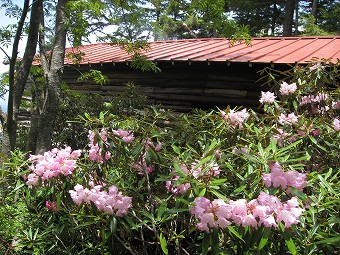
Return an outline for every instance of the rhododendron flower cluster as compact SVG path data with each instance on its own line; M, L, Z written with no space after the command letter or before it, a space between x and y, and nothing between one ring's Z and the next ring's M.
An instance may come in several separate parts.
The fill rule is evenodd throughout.
M60 175L68 176L68 175L72 174L76 167L76 159L80 157L82 151L78 150L72 151L71 147L67 147L63 149L54 148L50 151L46 152L42 155L31 155L29 160L32 164L30 167L32 173L28 175L26 183L31 186L36 185L40 177L44 181L48 180L54 177L58 177Z
M103 163L105 158L105 160L106 160L110 159L111 155L110 151L105 152L104 158L103 155L103 151L98 142L95 142L95 133L91 130L89 130L89 132L88 137L90 141L88 145L90 148L88 152L89 159L96 162L101 163ZM104 146L108 147L107 138L107 130L103 128L98 134L100 138L104 144Z
M112 133L118 136L126 143L130 143L135 139L134 135L132 131L128 131L120 129L116 130L113 130Z
M302 97L302 98L299 105L302 106L307 104L318 103L323 102L321 101L326 101L328 99L329 95L324 93L320 93L315 96L314 95L310 95Z
M267 92L263 92L262 90L261 94L260 103L264 104L265 103L274 103L276 97L274 93L269 91Z
M80 205L83 203L89 204L93 202L99 211L106 212L111 215L114 213L118 216L122 217L128 213L128 209L132 206L132 198L127 196L123 196L121 192L118 192L117 187L113 185L108 188L108 192L101 189L104 187L101 185L90 185L90 189L86 188L79 184L77 184L74 189L69 191L71 197L75 204Z
M286 202L282 202L275 196L269 195L265 192L261 192L258 198L248 202L244 199L240 199L235 201L231 200L227 203L221 199L216 199L212 201L203 197L199 197L194 200L194 206L190 208L190 213L194 215L199 221L196 226L200 230L209 233L209 228L225 228L233 223L241 225L245 227L249 226L255 228L262 226L267 227L277 227L279 222L283 222L286 228L292 227L291 225L300 223L298 219L301 215L304 209L300 208L296 197L293 197Z
M271 186L272 186L276 188L280 187L285 190L289 193L291 193L291 187L295 188L301 191L307 186L306 175L306 174L291 170L284 173L281 166L277 161L273 161L269 163L270 170L271 168L271 173L269 174L262 174L262 179L264 183L267 188Z
M298 122L298 117L294 114L296 113L291 113L287 115L286 115L283 113L281 113L278 119L278 123L282 125L286 124L290 125L294 124Z
M314 64L314 65L309 67L309 71L314 71L319 69L323 69L326 67L324 66L320 63L318 63Z
M242 109L244 110L238 111L231 110L227 113L226 113L223 111L221 111L221 114L224 120L229 124L235 129L237 128L242 129L243 127L243 123L249 116L249 112L248 114L247 109Z
M213 164L212 166L208 167L204 164L202 166L198 167L199 161L194 161L196 162L192 163L191 168L189 168L184 164L179 164L183 172L189 176L194 177L196 180L201 181L201 180L206 178L207 177L211 177L216 176L220 174L220 169L218 164ZM182 194L186 192L191 186L190 183L185 183L177 185L174 183L181 177L177 175L175 171L172 172L173 175L172 179L168 181L166 181L166 187L168 191L173 193L176 194Z
M296 83L289 84L283 81L280 87L280 91L281 95L284 95L282 96L292 94L297 90L297 86Z

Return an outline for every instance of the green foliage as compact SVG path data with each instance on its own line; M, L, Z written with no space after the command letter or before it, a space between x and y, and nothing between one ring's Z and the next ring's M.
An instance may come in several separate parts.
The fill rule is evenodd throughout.
M332 33L327 32L321 28L320 27L319 25L315 24L316 19L315 18L315 17L311 15L307 15L302 17L303 23L304 32L303 35L308 36L313 36L317 35L320 36L331 35Z
M102 72L98 70L91 69L87 72L82 74L78 79L78 81L85 81L89 79L91 79L97 84L103 85L108 83L109 81L108 77L102 74Z
M312 63L305 67L297 66L286 72L275 72L269 69L267 80L280 100L264 106L261 114L251 110L247 110L248 118L239 128L228 122L224 116L242 108L219 110L204 111L196 110L189 114L177 115L154 108L125 113L123 109L137 109L133 102L138 100L135 85L129 84L122 100L114 106L118 97L109 104L106 111L84 114L76 124L82 128L85 135L89 130L93 130L93 140L101 149L99 156L111 155L101 162L92 161L84 139L83 147L76 143L74 148L85 148L73 174L51 178L34 186L27 186L24 179L30 172L30 163L22 153L16 152L5 163L2 169L0 221L5 226L0 234L3 240L15 240L15 246L3 241L2 250L15 249L17 254L239 254L339 254L339 204L340 135L332 121L339 116L339 107L325 107L339 102L339 64L322 61L318 64ZM250 227L234 223L226 228L209 228L207 232L199 231L191 209L197 196L211 200L219 198L224 201L243 199L250 201L258 197L261 191L274 195L282 201L286 201L295 196L304 211L298 223L286 228L284 222L279 222L277 227ZM75 205L68 192L78 183L91 190L90 181L97 185L107 184L103 189L115 185L123 195L132 197L132 206L124 217L102 211L92 202ZM296 171L307 174L308 184L302 191L294 188L289 192L278 187L266 187L262 181L262 175L270 172L269 162L278 161L285 171ZM327 101L320 104L315 99L310 106L299 104L306 97L320 93L328 93ZM282 79L289 83L297 82L297 91L290 95L283 95L280 91ZM293 126L278 123L279 116L294 112L299 119ZM111 130L133 131L134 139L128 142ZM184 192L171 192L183 184L191 184ZM55 210L47 210L45 201L55 201ZM9 211L13 217L5 217L2 211ZM81 140L69 132L70 140ZM287 134L283 139L279 138L283 131ZM69 95L69 104L76 101ZM217 168L220 173L211 175ZM65 114L71 107L65 106ZM11 224L17 228L11 232ZM66 142L55 144L62 147ZM274 79L279 74L280 80Z

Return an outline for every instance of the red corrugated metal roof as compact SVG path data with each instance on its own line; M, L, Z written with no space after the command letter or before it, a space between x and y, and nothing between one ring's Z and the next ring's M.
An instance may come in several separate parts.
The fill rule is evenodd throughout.
M150 42L150 49L144 53L150 61L204 61L219 62L223 61L236 62L261 63L286 63L290 64L299 63L308 63L313 58L319 58L332 59L335 61L340 58L340 36L322 36L318 37L279 37L253 38L250 46L240 42L230 47L228 39L223 38L191 39L185 40L174 40ZM111 45L107 43L98 43L79 47L79 50L84 53L83 60L78 64L91 64L113 62L123 62L128 61L132 58L117 45ZM72 64L71 59L65 58L65 64ZM67 48L66 53L74 51L72 48Z

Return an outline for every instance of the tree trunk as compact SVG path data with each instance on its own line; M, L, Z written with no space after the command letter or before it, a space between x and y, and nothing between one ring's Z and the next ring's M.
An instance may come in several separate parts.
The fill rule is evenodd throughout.
M8 115L4 128L4 137L6 138L6 142L2 146L2 151L4 155L8 155L10 150L14 150L16 142L17 123L17 119L24 90L34 56L36 52L36 48L38 37L38 26L39 18L41 14L40 10L43 2L43 0L37 0L32 3L29 27L25 52L15 76L15 67L17 59L18 47L23 28L24 22L26 18L29 6L29 0L25 0L21 18L18 24L18 26L13 44L12 55L10 60L9 81Z
M317 16L317 12L318 0L312 0L312 4L311 15L314 16L316 22Z
M292 30L294 14L295 4L295 0L286 0L285 5L285 14L283 26L283 36L292 36Z
M294 35L297 36L298 34L299 18L299 0L296 0L295 5L295 24Z
M66 5L69 0L59 0L56 9L56 16L54 41L52 45L52 49L49 55L45 52L45 35L43 29L44 26L42 18L40 22L40 27L39 42L42 66L45 79L45 91L40 109L37 109L39 113L37 117L32 119L32 127L38 127L39 132L39 136L34 136L34 131L30 139L30 144L36 144L35 154L41 154L46 151L51 149L52 141L52 137L59 99L60 93L60 85L62 82L62 72L64 64L64 60L67 28L66 27L67 20L66 13Z

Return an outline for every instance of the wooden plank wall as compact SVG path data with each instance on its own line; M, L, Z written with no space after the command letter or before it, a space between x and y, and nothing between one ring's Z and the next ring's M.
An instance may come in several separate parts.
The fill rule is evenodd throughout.
M259 103L260 91L264 89L257 81L260 77L257 72L266 66L260 65L250 67L248 63L231 63L229 66L226 62L220 63L194 62L190 63L186 62L164 62L157 65L163 70L159 73L145 72L131 68L127 63L106 64L73 66L65 66L64 70L63 79L73 90L86 93L98 93L108 98L113 94L118 94L122 92L126 83L132 82L136 85L140 86L140 90L148 99L148 104L156 105L160 104L162 108L170 108L182 112L186 112L193 108L199 108L206 109L218 107L223 108L228 105L235 106L242 106L254 108L258 107ZM100 70L109 78L109 83L103 86L94 84L91 80L79 82L78 79L79 75L91 69Z

